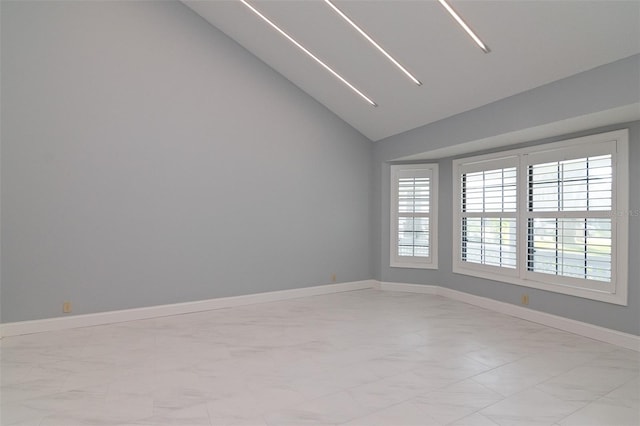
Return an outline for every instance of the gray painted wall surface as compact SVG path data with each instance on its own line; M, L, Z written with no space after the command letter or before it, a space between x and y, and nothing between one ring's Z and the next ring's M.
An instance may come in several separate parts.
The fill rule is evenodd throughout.
M1 321L7 322L60 316L63 301L70 300L77 314L155 305L324 284L336 273L339 282L369 279L372 275L370 239L371 142L179 2L2 2L2 254Z
M77 314L252 293L327 283L335 271L340 282L376 278L384 281L435 284L517 304L523 287L451 274L451 159L440 160L440 270L434 271L389 268L388 161L406 156L639 102L639 56L628 58L372 144L368 140L181 4L164 2L80 3L3 1L2 5L2 177L2 225L1 320L6 322L59 316L62 301L71 300ZM527 288L531 308L640 335L640 226L638 217L631 218L629 307L622 307ZM631 123L631 180L640 183L640 124ZM640 209L638 186L632 186L631 209ZM614 125L585 133L620 128Z
M529 128L637 103L640 101L640 55L635 55L495 102L400 134L380 141L375 144L375 154L377 158L387 161L415 154Z
M640 217L630 216L630 258L628 306L621 306L452 273L452 157L439 160L440 177L439 232L439 270L421 270L389 267L389 163L398 158L442 147L506 133L580 115L630 104L640 100L639 57L635 56L569 78L387 139L374 145L374 214L372 218L375 257L379 268L375 274L376 279L387 282L394 282L438 285L505 302L519 304L521 295L526 292L530 297L529 308L633 334L640 336ZM636 183L640 181L640 122L619 124L522 144L520 146L551 142L621 128L630 128L630 209L637 211L640 207L640 192ZM456 158L482 153L477 152L463 155Z

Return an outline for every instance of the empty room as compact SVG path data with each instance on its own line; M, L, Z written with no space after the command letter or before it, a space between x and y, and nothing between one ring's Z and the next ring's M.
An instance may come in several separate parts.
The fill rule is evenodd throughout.
M640 0L370 0L38 1L0 0L0 241L0 426L296 426L301 425L398 426L637 426L640 422Z

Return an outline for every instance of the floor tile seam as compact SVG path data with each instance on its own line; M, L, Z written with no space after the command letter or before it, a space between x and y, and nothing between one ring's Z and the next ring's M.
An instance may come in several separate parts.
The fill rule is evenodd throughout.
M394 407L410 401L419 397L421 395L419 395L397 402L393 403L387 406L376 409L368 413L348 420L338 424L341 425L346 424L353 421L357 419L364 418L390 409ZM429 415L430 419L434 420L436 419L430 416Z
M63 384L61 384L60 386L59 384L59 389L51 393L47 393L43 395L33 398L19 399L7 401L0 401L4 403L23 404L28 401L37 399L42 398L49 397L55 395L66 393L66 391L63 391L62 388ZM14 385L10 385L6 386L0 387L0 392L1 394L2 388L10 387ZM22 383L17 383L18 385L26 383L24 382Z
M418 396L416 396L416 398L425 396L432 392L441 390L447 387L457 385L463 382L468 380L472 380L477 384L481 386L491 392L493 392L501 396L503 400L504 399L508 398L498 392L493 390L489 388L483 384L476 381L471 377L467 377L467 378L460 379L456 381L444 386L425 393Z
M185 409L189 409L197 406L201 404L207 404L210 400L206 399L201 401L195 402L191 404L185 405L178 408L164 408L169 412L179 411ZM156 408L163 408L156 405L156 401L157 399L150 395L146 395L153 400L152 407L152 415L141 418L143 419L152 418L159 415L156 411ZM207 414L209 414L208 407L207 408Z
M559 424L566 419L581 410L582 410L598 401L599 400L603 398L601 397L597 399L589 402L577 408L570 413L558 419L554 422Z
M501 426L487 415L486 414L482 414L481 411L485 408L481 408L475 412L466 416L461 419L457 420L446 425L444 426L449 426L453 425L460 420L462 420L473 415L478 415L487 420L493 424L497 426Z
M505 396L498 392L490 388L483 384L478 382L471 377L467 377L469 378L462 379L455 383L453 384L458 384L467 380L471 380L478 385L489 391L501 396L502 397L501 401L507 398L507 396ZM477 410L480 411L481 409Z
M550 376L525 388L514 393L509 395L505 395L505 398L511 397L525 391L525 390L536 389L536 386L546 382L566 373L566 371ZM472 379L484 373L480 373L471 377ZM477 383L481 384L483 383L478 382L475 380L473 380ZM554 396L549 394L546 392L544 392L550 396ZM526 377L530 377L529 373ZM495 391L501 394L502 395L499 391Z
M468 417L475 415L479 415L491 421L493 421L487 417L487 416L480 413L480 411L485 408L480 408L473 412L466 415L462 417L451 421L443 425L446 426L450 426L454 425L458 422Z
M267 421L266 414L260 414L259 418L263 421L264 425L269 426L271 425L271 423ZM210 416L210 425L213 426L218 426L214 424Z
M50 394L48 394L34 398L28 398L28 399L17 402L22 405L29 401L34 401L39 399L48 398L57 395L63 395L73 391L82 391L82 389L73 389L69 391L61 391ZM100 403L106 403L107 398L108 390L107 390L104 395L99 396ZM71 411L74 409L71 408L63 410L53 410L57 412L62 412ZM49 407L45 410L51 410ZM37 407L33 409L39 410ZM25 405L26 407L31 408L31 407Z
M488 368L488 369L478 373L469 376L464 380L475 377L482 374L488 373L495 370L516 362L530 355L525 355L525 356L516 360L510 361L500 365L492 367L488 365L467 356L471 351L459 356L461 357L480 364ZM412 372L424 367L422 366L418 366L405 371L404 373L408 372ZM391 376L387 376L380 379L381 380L393 376L392 374ZM418 363L421 361L417 361Z
M274 413L285 410L294 410L298 406L316 401L321 399L339 394L346 391L349 388L342 388L334 392L330 392L326 394L320 396L316 396L312 398L305 399L296 403L278 408L277 410L268 411L268 412L261 413L261 416L267 425L272 425L272 423L268 422L266 418L269 414ZM353 291L359 291L358 289ZM353 387L361 386L357 385Z
M499 366L491 367L479 361L476 361L470 358L471 360L479 363L484 365L489 368L489 369L472 375L467 377L467 379L473 379L481 375L492 372L503 367L513 364L525 358L527 356L517 359L519 360L510 361L500 365ZM475 380L473 381L477 383L484 386L483 384ZM467 355L463 355L464 358Z
M526 355L517 359L509 361L506 362L497 366L493 366L489 365L486 364L481 361L474 359L467 355L474 351L469 351L461 356L465 358L483 365L489 369L475 375L483 374L494 370L517 362L525 358L530 355Z
M599 356L596 356L596 357L590 360L584 361L578 365L573 366L571 367L567 370L556 375L552 377L551 377L543 382L537 384L536 386L566 374L578 369L578 368L589 367L589 363L598 359L599 359ZM614 389L612 389L612 391L623 385L634 379L629 379L619 386L618 386ZM595 366L592 368L599 368L608 369L608 367L601 367ZM626 369L624 368L620 367L622 368L620 369Z
M555 396L536 388L540 383L530 386L505 397L502 401L499 401L484 408L482 410L489 408L509 398L511 398L528 391L536 390L545 394L560 401L564 404L571 403L581 403L582 405L574 410L569 414L561 418L555 420L554 423L556 423L563 420L569 416L591 404L596 401L566 401L556 396ZM485 416L490 417L489 414Z
M209 422L209 426L215 426L212 420L211 413L209 407L209 405L208 400L205 404L205 408L207 413L207 417Z
M396 406L409 402L421 397L425 397L429 394L460 383L465 381L469 378L464 378L433 389L427 392L420 394L414 396L409 398L389 405L375 410L370 413L346 421L339 424L345 424L359 418L363 418L389 409ZM487 407L482 407L484 408L479 408L463 417L463 418L469 416L478 412ZM455 422L461 419L456 419L451 422L447 423L447 425ZM490 391L492 390L487 388L485 385L479 384L481 386ZM429 416L432 420L437 421L434 417ZM502 400L505 399L504 395ZM492 391L496 393L498 392Z
M449 425L456 422L465 417L467 417L477 413L481 415L480 411L508 398L498 392L491 389L482 384L477 382L474 379L474 384L475 383L481 386L485 389L489 391L497 394L502 397L500 400L488 405L484 407L479 408L465 416L461 418L454 420L446 424ZM464 379L461 379L442 388L436 390L440 390L446 387L453 386L461 383L469 379L473 380L470 376ZM421 395L417 397L423 396L427 396L430 392Z
M20 403L19 403L22 407L32 409L38 411L38 414L33 416L34 419L38 417L38 424L40 424L43 419L48 416L52 414L57 414L54 412L50 412L48 409L46 413L43 413L41 409L36 409L31 407L25 406ZM9 426L23 422L26 420L22 419L24 420L19 420L10 424ZM0 414L0 420L2 420L2 416ZM28 420L32 420L30 419L25 419Z
M609 392L604 393L596 392L592 392L596 395L593 399L571 400L565 400L544 389L539 387L544 384L548 381L553 379L551 379L544 381L530 387L532 389L534 389L544 393L549 396L562 400L564 402L585 402L587 405L592 403L608 394ZM584 390L583 388L579 390Z
M356 385L346 388L342 389L345 391L350 391L356 388L361 386L374 384L381 381L389 379L393 377L412 372L416 369L411 369L410 369L397 374L394 374L380 378L376 380L371 381ZM447 385L442 386L445 387L449 385Z
M495 424L499 426L507 426L502 423L499 423L497 419L494 417L488 414L483 414L481 411L487 408L491 407L492 406L488 406L478 412L480 414L484 417L488 419ZM538 426L540 425L535 425Z
M618 366L597 366L582 365L584 366L609 370L624 370L628 372L632 375L640 375L640 358L638 362L638 367ZM591 360L594 361L596 360Z
M506 395L501 392L497 390L494 390L490 388L489 389L503 397L503 399L509 398L509 397L513 395L514 394L508 395ZM485 385L477 380L476 381L477 374L476 376L470 377L468 378L471 380L475 383L486 387ZM487 408L489 407L484 407Z
M342 392L347 392L351 397L350 391L361 386L373 384L392 377L409 372L410 370L397 374L394 374L380 378L376 380L360 384L345 388L338 392L334 393L335 394ZM415 396L399 402L390 404L390 405L368 412L361 416L357 416L346 421L337 424L342 424L350 422L358 418L362 418L387 409L417 397ZM366 407L362 406L358 401L354 399L354 401L364 409L366 410Z
M568 373L570 371L572 371L583 366L584 364L578 366L574 366L567 370L563 371L551 376L551 377L533 385L530 387L535 387L561 376ZM551 395L547 392L544 392L549 395ZM587 361L586 360L585 365Z
M596 400L598 400L606 398L610 394L634 381L638 381L637 385L640 390L640 374L639 374L635 377L633 377L606 393L601 396ZM618 400L631 400L628 398L615 398ZM638 405L640 405L640 396L639 394Z
M459 303L476 307L483 310L497 313L503 316L510 318L514 318L528 323L535 324L542 327L544 329L535 331L534 335L541 332L546 328L570 334L571 335L581 337L589 340L593 342L610 345L616 347L620 346L613 344L600 340L580 334L576 332L570 331L550 325L532 320L522 318L513 316L508 314L496 311L492 309L474 305L470 303L456 300Z
M510 365L515 364L529 357L537 355L541 355L546 353L549 351L541 351L543 352L529 353L526 355L515 360L510 361L498 366L492 368L483 372L482 372L469 377L473 378L483 374L491 372L503 367ZM584 361L583 363L577 366L571 366L570 370L566 370L550 376L550 377L532 386L536 386L541 383L545 382L568 372L569 371L582 366L590 361ZM481 361L478 361L471 359L484 365Z

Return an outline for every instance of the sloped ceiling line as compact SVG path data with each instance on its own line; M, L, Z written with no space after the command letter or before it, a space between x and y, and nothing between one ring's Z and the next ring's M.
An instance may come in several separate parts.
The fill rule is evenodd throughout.
M355 93L361 97L373 107L379 106L374 101L332 68L292 37L285 31L251 4L245 0L238 0L265 22L306 54Z
M255 16L238 0L199 1L183 0L186 5L373 141L395 135L636 54L640 53L640 1L593 0L559 1L524 0L513 2L486 0L455 0L456 10L482 32L483 39L491 42L492 53L488 56L479 49L469 49L469 37L448 19L438 1L331 0L338 8L364 25L373 39L384 40L384 47L402 61L407 70L418 70L423 85L419 90L394 68L380 65L381 56L363 37L335 16L335 12L322 1L252 0L267 15L286 28L288 33L312 52L322 52L322 59L347 76L357 76L357 87L380 106L373 108L335 82L335 78L304 55L292 54L291 43L266 25L256 25Z

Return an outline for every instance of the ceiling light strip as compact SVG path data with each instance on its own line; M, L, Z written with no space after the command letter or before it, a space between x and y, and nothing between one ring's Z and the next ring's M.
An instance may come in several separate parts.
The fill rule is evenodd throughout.
M326 64L298 42L259 11L245 0L238 0L241 2L248 8L282 35L313 59L328 71L361 97L374 107L378 106L376 103L359 90Z
M406 69L386 51L374 40L362 29L335 5L329 0L324 0L326 4L330 7L357 31L368 41L376 48L390 61L418 86L422 86L422 83Z
M456 12L445 0L438 0L439 2L458 23L469 35L476 43L485 53L489 53L490 51L489 47L476 35L466 23Z

